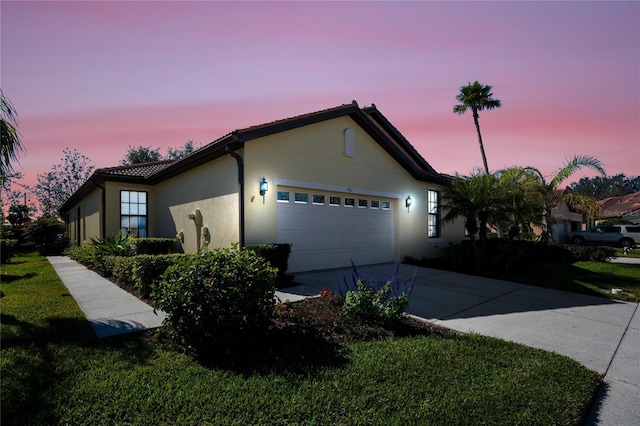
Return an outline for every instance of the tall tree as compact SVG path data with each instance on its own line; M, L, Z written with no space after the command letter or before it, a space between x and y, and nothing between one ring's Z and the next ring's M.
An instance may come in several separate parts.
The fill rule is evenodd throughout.
M80 153L75 149L72 151L67 148L63 150L64 156L61 163L53 166L49 172L37 175L37 183L33 189L33 192L39 201L42 212L46 215L57 215L60 207L91 175L94 167L90 162L90 158Z
M145 163L159 161L163 159L160 153L160 148L153 149L149 146L150 147L145 147L141 146L135 147L129 146L128 150L124 157L120 162L121 165L128 165Z
M17 161L18 155L24 148L21 142L19 133L17 130L17 113L9 99L5 97L0 88L0 124L1 142L0 149L0 184L4 184L7 177L13 170L12 162Z
M548 182L543 174L537 168L531 167L527 167L528 170L532 170L537 174L540 181L540 192L542 196L542 210L541 214L542 232L541 238L543 242L552 242L552 231L548 228L552 220L551 215L551 211L563 197L564 191L560 188L560 184L574 173L584 167L588 167L597 171L604 176L606 173L600 160L593 156L581 155L575 155L565 161L565 163Z
M30 219L31 210L27 205L15 204L10 206L9 211L7 216L7 220L14 226L20 226L28 222Z
M169 147L167 150L167 154L166 158L172 160L178 160L183 158L189 155L199 148L194 146L193 140L189 140L181 147L174 147L176 148Z
M485 109L489 110L501 107L501 101L493 98L493 94L491 92L492 86L483 85L476 81L465 86L460 87L460 92L455 98L461 103L453 106L453 112L460 115L464 114L469 108L472 112L475 126L477 134L481 153L484 167L485 173L490 174L489 170L480 129L479 122L479 116L478 112Z

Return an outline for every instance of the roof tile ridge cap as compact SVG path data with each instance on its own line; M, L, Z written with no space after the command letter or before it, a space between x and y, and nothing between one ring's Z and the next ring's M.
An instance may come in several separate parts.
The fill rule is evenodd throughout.
M120 170L129 170L133 169L165 164L169 164L179 161L172 159L163 159L165 160L160 160L149 162L129 164L123 165L113 166L96 169L96 172L108 172Z
M290 121L294 121L300 119L314 116L343 109L348 109L354 107L359 108L357 103L354 99L351 103L344 104L319 110L297 115L275 120L243 128L237 129L232 132L233 134L237 134L255 130L255 129L285 123Z

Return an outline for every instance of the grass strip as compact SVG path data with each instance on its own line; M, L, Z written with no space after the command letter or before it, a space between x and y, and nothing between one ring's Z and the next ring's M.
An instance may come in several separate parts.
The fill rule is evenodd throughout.
M640 265L590 261L592 262L576 262L572 264L560 263L536 263L524 273L509 277L510 281L554 289L606 297L633 302L640 302ZM616 294L610 293L613 288L622 289L624 293Z

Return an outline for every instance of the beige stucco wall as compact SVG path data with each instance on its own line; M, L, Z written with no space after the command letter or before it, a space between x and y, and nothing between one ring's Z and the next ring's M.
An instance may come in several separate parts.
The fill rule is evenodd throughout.
M106 197L105 201L106 207L106 217L107 219L105 223L106 233L105 237L114 236L120 229L120 191L125 190L147 192L148 212L148 227L150 227L153 221L152 209L154 198L155 190L153 186L147 185L135 184L116 182L106 182L104 185L106 189ZM154 236L150 231L148 236Z
M462 227L442 226L442 238L430 240L427 236L427 189L441 190L440 185L417 181L376 142L349 117L343 117L247 142L244 149L245 175L246 243L275 242L277 238L277 210L275 181L284 179L330 186L334 190L340 187L345 194L366 191L398 195L394 205L396 257L401 258L406 255L420 258L435 256L438 250L446 245L449 240L458 242L464 238ZM355 132L355 157L344 155L344 132L348 127ZM271 186L263 203L259 192L259 182L264 175ZM405 197L410 194L414 204L409 212L405 207Z
M74 245L78 243L85 244L91 241L91 238L99 238L101 231L101 191L97 188L80 202L74 205L69 212L68 221L68 228L70 239L70 243ZM77 216L78 208L80 208L80 217ZM78 221L80 226L78 228Z
M153 219L150 230L153 237L173 237L182 232L183 248L185 252L197 252L207 243L212 247L230 247L232 243L239 242L239 221L238 174L236 160L230 156L225 156L195 168L156 185L154 189L153 208ZM195 221L187 217L191 213L196 213L197 209L200 212ZM207 235L202 235L206 227Z
M442 186L416 180L376 142L349 117L338 118L246 142L244 149L238 151L244 161L245 244L277 242L277 182L297 183L302 188L307 183L319 186L327 191L348 194L378 195L382 198L393 198L394 220L395 256L400 259L408 255L418 258L435 256L451 242L457 243L465 238L462 221L454 225L441 225L441 238L428 239L427 193L429 189L440 190ZM153 237L173 237L181 235L184 252L197 252L207 243L212 247L228 247L239 240L239 188L237 180L238 170L236 160L228 154L152 186L114 182L106 182L106 235L114 235L120 228L120 190L146 191L148 195L148 236ZM83 242L93 236L100 236L102 203L101 190L97 189L81 202ZM351 129L355 135L355 156L345 155L345 129ZM270 186L263 204L259 191L259 182L264 175ZM70 210L72 242L75 242L75 216L77 205ZM409 212L405 206L405 199L409 194L414 202ZM189 219L189 213L197 213L196 220Z

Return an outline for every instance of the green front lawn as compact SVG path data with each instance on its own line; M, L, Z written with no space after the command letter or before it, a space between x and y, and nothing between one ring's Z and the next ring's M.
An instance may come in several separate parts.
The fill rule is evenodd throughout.
M615 299L636 302L640 302L640 264L626 264L603 262L576 262L572 264L566 263L538 263L531 266L526 272L509 277L508 280L525 284L581 293L603 296ZM622 289L624 293L615 295L611 293L611 289Z
M240 368L227 368L207 366L155 339L142 336L130 336L99 340L93 337L90 327L47 261L40 257L23 257L1 267L2 313L1 386L2 424L161 424L316 425L505 424L540 424L581 425L599 385L597 375L566 357L478 335L432 334L351 344L330 352L311 352L309 357L290 358L287 362Z

